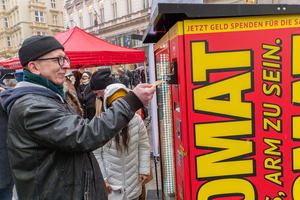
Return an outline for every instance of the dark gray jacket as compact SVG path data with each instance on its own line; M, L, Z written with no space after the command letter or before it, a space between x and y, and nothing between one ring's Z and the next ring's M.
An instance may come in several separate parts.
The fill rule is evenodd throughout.
M13 180L9 164L7 148L7 116L0 103L0 189L6 188L7 187L13 184Z
M107 199L107 191L97 162L92 151L102 146L117 134L131 119L134 115L136 109L126 97L115 101L110 109L99 117L94 117L89 123L83 119L76 115L72 115L69 105L62 98L48 97L52 91L45 88L45 94L27 94L16 99L11 98L13 94L4 96L1 101L9 115L8 128L8 153L17 190L19 199L44 199L55 200L62 199L66 200L99 199ZM131 100L141 103L135 95L131 92ZM17 88L23 84L18 83ZM26 87L32 83L26 83Z
M129 79L127 75L123 74L122 73L119 77L120 82L126 86L128 89L129 83Z

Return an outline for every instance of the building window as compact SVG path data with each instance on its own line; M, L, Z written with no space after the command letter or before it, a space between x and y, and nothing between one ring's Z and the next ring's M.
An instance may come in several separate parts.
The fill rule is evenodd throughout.
M79 20L80 24L79 22L80 28L83 28L83 22L82 13L82 9L81 9L79 10L78 11Z
M100 14L100 21L102 22L106 21L104 19L104 9L103 0L101 0L97 3L99 3L100 12L99 16Z
M4 0L2 0L2 7L5 11L6 7L6 1Z
M11 47L11 38L9 37L7 37L7 43L8 47Z
M58 22L57 15L53 15L53 25L58 25Z
M37 35L47 36L46 35L46 33L44 32L39 32L38 30Z
M35 21L37 22L44 23L45 21L44 17L44 13L40 11L35 11Z
M73 13L72 13L70 14L69 15L69 20L67 23L67 28L68 26L69 23L68 22L71 21L72 22L73 20ZM74 23L70 23L70 28L73 28L75 26L73 25Z
M55 0L51 0L51 4L52 8L56 8L56 4Z
M88 6L89 15L90 25L91 26L95 25L94 24L94 17L93 8L91 4L90 6Z
M6 28L10 27L9 26L8 18L4 18L5 29Z
M127 14L131 14L132 12L132 5L131 0L126 0L127 8Z
M142 0L143 2L143 7L144 9L149 7L149 0Z
M113 13L112 11L113 15L113 19L117 18L117 4L116 0L111 0L112 2L112 9Z

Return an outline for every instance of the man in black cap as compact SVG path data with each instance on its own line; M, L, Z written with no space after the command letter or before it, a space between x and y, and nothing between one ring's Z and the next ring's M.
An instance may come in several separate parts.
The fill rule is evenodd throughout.
M70 68L70 58L66 56L63 46L52 36L32 36L24 41L19 51L19 58L24 70L24 81L18 83L14 89L1 91L0 96L1 105L8 116L8 154L11 168L19 199L62 199L66 200L87 199L107 199L107 191L97 162L92 151L102 146L117 134L132 118L136 110L140 109L144 105L149 105L155 91L155 88L148 84L141 85L125 96L113 102L112 107L100 117L94 117L89 123L78 116L74 110L65 100L63 86L66 70Z

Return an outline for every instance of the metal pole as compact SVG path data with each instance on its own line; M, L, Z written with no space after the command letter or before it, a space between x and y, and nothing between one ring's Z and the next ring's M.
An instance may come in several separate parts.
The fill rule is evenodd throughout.
M144 68L145 80L146 84L148 82L147 79L147 73L146 62L144 62Z
M157 199L159 199L159 194L158 185L157 172L157 161L158 157L154 156L155 171L156 179L157 193Z

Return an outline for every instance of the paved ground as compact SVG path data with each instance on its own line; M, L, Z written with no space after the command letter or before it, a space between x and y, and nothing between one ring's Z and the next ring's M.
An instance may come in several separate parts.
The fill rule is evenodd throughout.
M156 171L155 168L155 164L153 156L151 156L151 160L153 175L154 178L150 182L146 184L147 198L147 200L153 200L162 199L161 194L161 177L160 168L160 164L159 160L156 164L157 169ZM149 139L150 146L151 148L151 152L153 152L152 127L151 121L148 125L148 124L150 117L148 117L148 118L144 120L146 126L147 125L147 131ZM148 110L149 116L151 115L151 109L149 105ZM157 193L157 189L158 189L159 195L158 197ZM157 178L156 175L157 174ZM157 170L157 173L156 172Z

